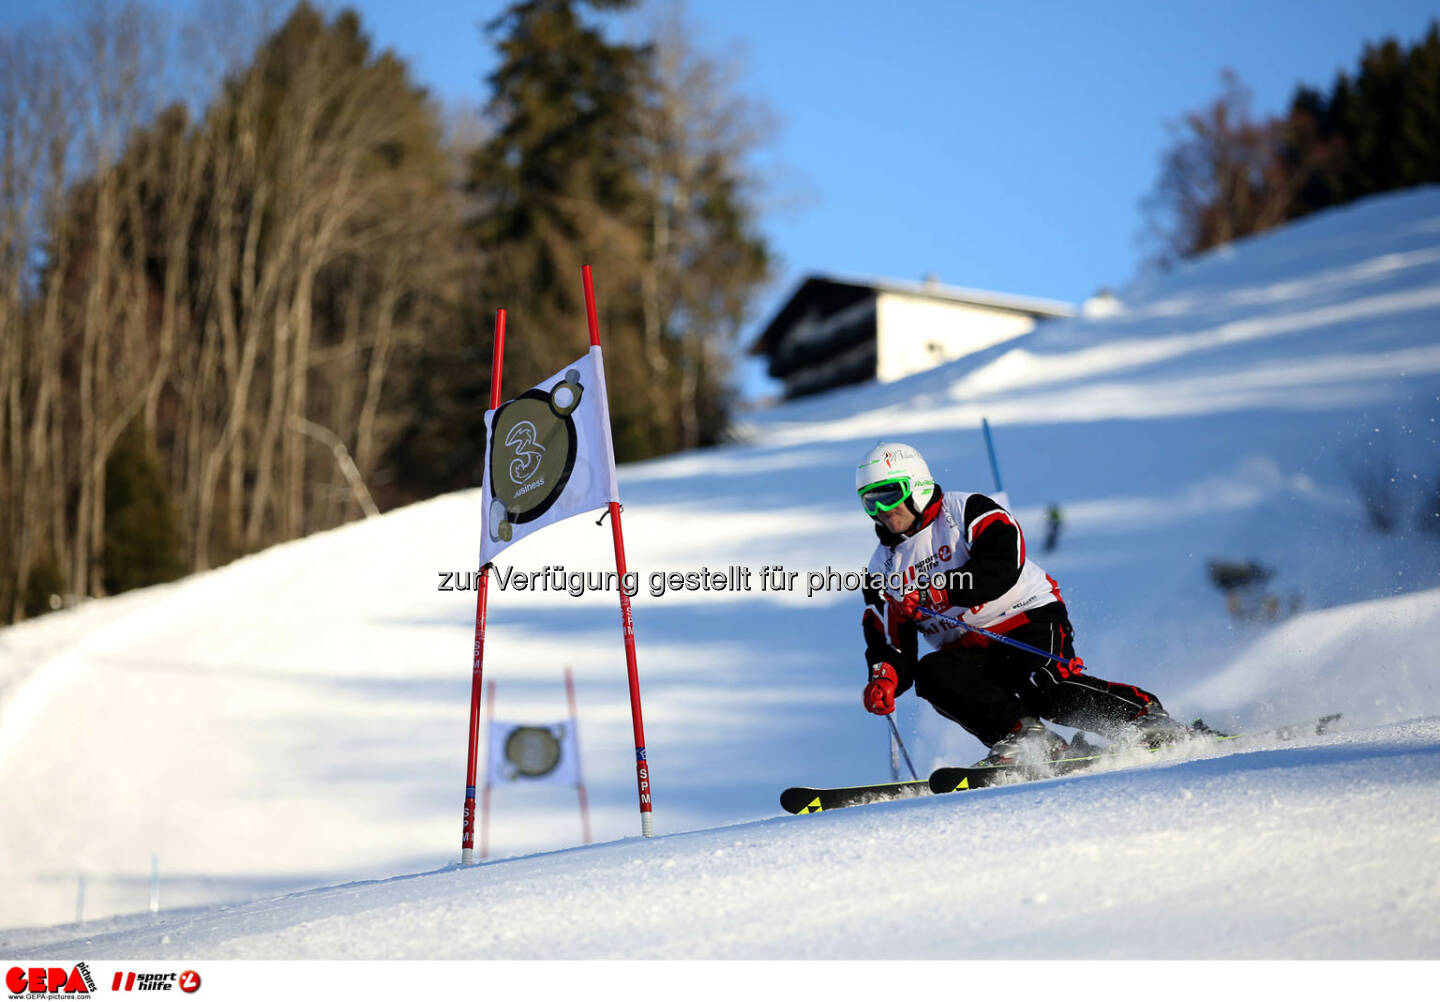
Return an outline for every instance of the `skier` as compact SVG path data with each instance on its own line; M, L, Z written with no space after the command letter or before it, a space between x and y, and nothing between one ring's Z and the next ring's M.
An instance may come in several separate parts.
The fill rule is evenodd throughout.
M1043 548L1046 553L1053 552L1058 545L1058 541L1063 524L1063 518L1061 510L1058 504L1053 503L1048 507L1046 516L1047 520L1047 533Z
M991 748L983 763L1037 766L1065 754L1070 746L1039 719L1156 746L1190 731L1168 715L1156 696L1132 685L1106 681L1085 673L1074 651L1074 634L1057 582L1027 557L1024 535L1012 515L983 493L943 493L918 450L901 443L882 443L871 450L857 468L856 487L863 510L873 519L879 543L867 567L863 624L869 674L863 697L865 708L878 716L893 713L896 697L909 688ZM923 607L1051 653L1049 659L973 633L921 611ZM923 634L934 651L917 658L917 635Z

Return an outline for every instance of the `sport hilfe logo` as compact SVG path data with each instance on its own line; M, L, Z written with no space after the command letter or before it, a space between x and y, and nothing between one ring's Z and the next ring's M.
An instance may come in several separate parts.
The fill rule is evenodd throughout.
M112 981L111 990L116 992L149 991L167 991L177 988L184 993L192 993L200 989L201 978L195 970L186 970L178 974L171 972L165 973L122 971L115 972Z
M6 985L12 999L51 996L75 998L88 996L96 991L95 982L86 964L82 962L69 969L58 967L10 967L6 975Z

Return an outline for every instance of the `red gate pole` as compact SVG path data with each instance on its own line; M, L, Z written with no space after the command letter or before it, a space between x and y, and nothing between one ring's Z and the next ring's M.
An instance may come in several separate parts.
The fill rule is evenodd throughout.
M651 786L645 744L634 636L633 619L629 595L625 591L626 568L619 502L611 501L608 507L612 529L627 667L636 758L637 780L642 833L643 837L653 837ZM586 264L582 270L587 317L591 346L600 347L598 322L591 270Z
M580 758L578 728L578 716L572 670L567 666L564 675L571 725L573 730L576 759L577 788L582 825L582 832L584 844L588 845L592 842L586 789L583 778L582 762Z
M466 784L462 829L462 866L474 863L474 841L477 759L483 672L483 656L488 596L489 563L479 570L472 669L472 682ZM500 406L506 313L502 308L496 311L492 372L490 409L494 410Z

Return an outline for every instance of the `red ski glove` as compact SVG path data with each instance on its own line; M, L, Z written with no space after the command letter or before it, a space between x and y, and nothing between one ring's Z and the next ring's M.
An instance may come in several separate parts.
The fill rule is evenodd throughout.
M897 604L897 613L905 619L917 621L929 617L924 613L919 611L921 606L925 606L934 611L942 611L951 605L947 592L942 588L933 584L924 588L909 592Z
M864 690L863 701L865 708L874 715L889 715L894 711L896 690L898 683L898 677L893 666L884 662L871 665L869 682Z

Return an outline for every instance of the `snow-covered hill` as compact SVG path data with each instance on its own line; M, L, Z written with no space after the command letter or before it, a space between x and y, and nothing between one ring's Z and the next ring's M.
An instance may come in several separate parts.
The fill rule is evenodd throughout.
M480 518L474 492L451 495L266 552L177 584L94 603L0 633L0 775L8 804L0 824L0 928L69 922L83 875L88 926L0 933L16 951L103 956L850 956L857 936L911 944L911 956L1439 956L1439 723L1440 536L1432 512L1440 461L1440 194L1427 188L1354 205L1243 243L1125 292L1118 316L1050 324L1026 339L898 383L843 391L752 417L741 444L621 468L630 564L641 575L635 617L658 830L664 838L640 841L616 596L492 589L486 661L501 718L546 721L564 716L563 668L576 671L584 758L598 846L435 872L458 855L474 593L437 590L443 574L473 568ZM886 725L860 709L859 601L823 574L861 567L874 541L850 490L855 461L878 438L900 438L922 448L943 485L990 490L980 417L993 426L1007 491L1037 551L1045 505L1061 504L1066 522L1058 549L1039 560L1062 584L1092 670L1156 690L1177 713L1219 724L1260 724L1342 709L1351 730L1334 737L1043 785L777 819L780 787L885 778L889 768ZM496 791L492 843L499 857L576 845L581 830L572 797L547 789ZM576 518L506 551L515 568L605 569L610 530ZM1257 561L1273 568L1278 622L1233 619L1205 570L1210 559ZM918 767L977 758L980 745L907 696L897 716ZM754 591L650 591L652 573L750 566ZM368 878L381 881L188 915L168 911ZM1389 535L1370 528L1357 485L1371 479L1396 520ZM101 918L145 909L152 853L162 877L162 922ZM796 571L794 591L758 590L761 567ZM1088 930L1084 947L1063 935L1073 922Z
M1440 831L1440 721L1431 720L1285 747L1036 784L696 831L645 842L636 838L487 865L404 876L188 915L107 923L90 930L25 931L8 937L19 954L95 958L565 959L576 958L854 959L867 944L884 958L1434 958L1440 926L1440 858L1416 846L1417 833Z

